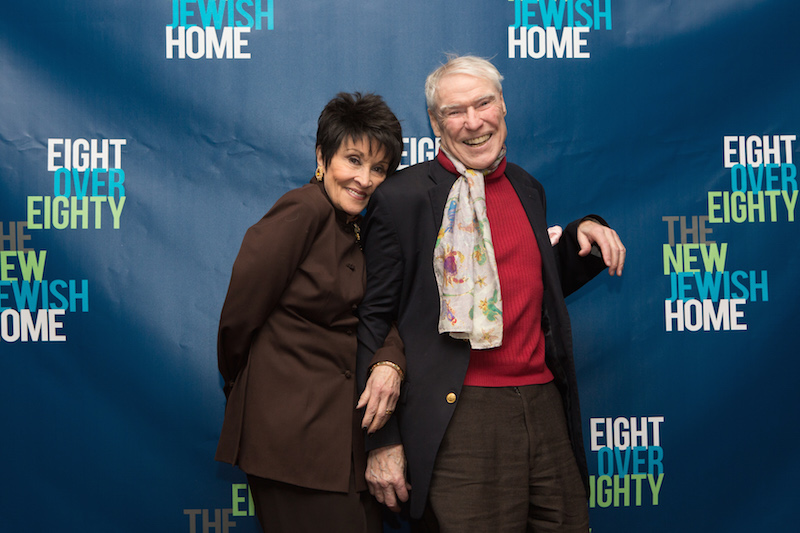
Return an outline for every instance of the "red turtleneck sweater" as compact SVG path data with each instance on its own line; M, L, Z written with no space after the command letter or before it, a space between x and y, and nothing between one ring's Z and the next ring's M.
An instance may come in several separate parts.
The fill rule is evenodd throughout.
M547 383L554 378L545 363L545 342L541 327L543 290L540 252L526 213L514 189L505 175L506 162L505 157L496 170L485 177L485 191L487 212L499 275L503 310L503 339L501 347L485 350L472 350L464 385L496 387ZM440 150L436 158L451 173L457 174L455 166Z

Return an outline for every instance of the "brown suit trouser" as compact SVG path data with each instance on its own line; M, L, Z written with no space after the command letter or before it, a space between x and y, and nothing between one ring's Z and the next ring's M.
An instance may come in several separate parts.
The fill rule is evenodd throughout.
M380 533L382 528L381 508L368 491L359 492L355 491L355 484L351 474L350 490L347 494L310 489L254 476L248 474L247 478L253 498L256 514L262 529L266 533L318 533L323 531L327 533Z
M443 533L545 533L586 533L588 529L588 507L586 493L569 440L561 397L553 383L515 387L463 387L458 404L439 450L433 472L427 508L422 521L413 528L418 531L439 531Z

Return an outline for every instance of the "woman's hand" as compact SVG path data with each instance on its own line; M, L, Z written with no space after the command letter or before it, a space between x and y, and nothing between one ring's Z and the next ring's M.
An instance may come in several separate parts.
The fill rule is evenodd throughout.
M364 391L359 399L356 408L360 409L366 407L364 416L362 420L362 428L366 429L369 434L374 433L385 425L395 408L399 396L401 377L397 370L388 365L373 366Z

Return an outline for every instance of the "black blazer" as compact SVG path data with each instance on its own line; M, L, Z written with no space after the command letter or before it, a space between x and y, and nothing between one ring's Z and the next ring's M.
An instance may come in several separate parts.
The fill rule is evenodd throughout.
M448 194L456 177L434 160L410 167L383 183L370 200L365 222L364 237L367 271L367 289L359 307L358 356L359 387L364 387L368 364L396 319L405 348L407 377L394 415L383 429L367 439L368 450L399 442L403 444L408 463L408 480L412 486L411 517L420 517L424 509L436 454L460 394L470 355L469 343L437 333L439 299L433 268L433 251ZM544 190L540 183L519 167L509 163L505 171L525 209L541 252L544 290L543 328L546 334L546 362L562 395L574 453L587 488L588 475L583 444L577 386L572 351L571 328L564 297L577 289L605 268L602 259L593 255L579 257L576 231L581 219L568 225L558 246L551 246L547 231Z

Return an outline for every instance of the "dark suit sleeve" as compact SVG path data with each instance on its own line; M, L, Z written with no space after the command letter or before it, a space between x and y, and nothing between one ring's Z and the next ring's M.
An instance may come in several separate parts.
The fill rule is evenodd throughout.
M320 217L314 215L319 212L297 191L290 191L276 202L272 209L257 223L246 232L239 252L233 266L230 283L221 314L218 333L218 368L224 380L224 391L227 397L240 371L246 364L254 335L265 322L276 305L300 263L307 254L319 229Z
M393 324L385 339L382 347L375 352L369 364L370 369L375 363L383 361L389 361L398 365L405 374L406 368L406 363L404 351L404 345L397 329L396 324Z
M405 370L406 364L401 342L398 349L399 336L388 336L397 317L401 292L403 271L403 256L390 211L379 189L371 198L364 224L364 247L367 275L365 295L358 309L359 318L357 364L360 392L365 388L369 366L379 360L391 360ZM367 439L367 450L387 445L399 443L400 439L395 417L391 417L385 427ZM403 408L399 403L396 410Z
M577 236L578 227L584 220L592 220L606 226L609 226L602 218L596 215L591 215L572 222L565 228L561 239L554 249L559 269L562 291L565 297L576 291L606 268L602 257L597 248L593 247L592 253L584 257L579 256L580 247Z

